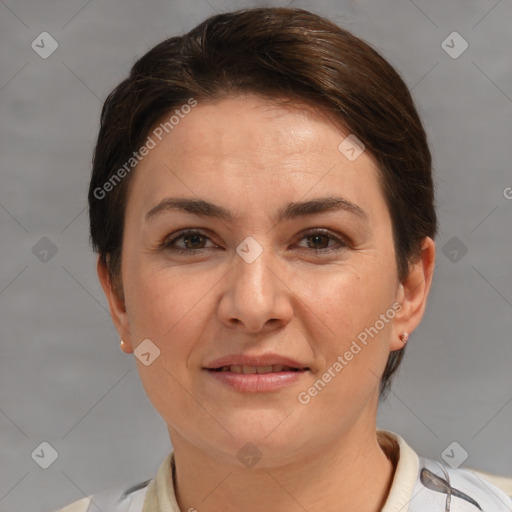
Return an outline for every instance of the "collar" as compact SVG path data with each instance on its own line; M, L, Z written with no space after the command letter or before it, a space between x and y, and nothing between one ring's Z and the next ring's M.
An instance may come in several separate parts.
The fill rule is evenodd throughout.
M407 510L408 504L412 496L417 477L419 466L418 456L402 437L395 433L383 430L377 430L377 438L380 446L395 466L395 471L389 495L381 512L397 512ZM149 483L143 508L143 512L180 512L175 494L173 477L175 470L174 451L171 451L166 457L159 468L156 477Z

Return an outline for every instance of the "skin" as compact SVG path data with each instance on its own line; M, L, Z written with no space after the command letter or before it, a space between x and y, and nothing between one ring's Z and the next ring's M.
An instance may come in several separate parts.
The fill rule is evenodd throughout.
M431 282L435 253L434 241L426 237L419 257L402 283L398 279L390 216L377 180L376 164L367 152L350 162L337 148L347 134L323 117L307 109L281 106L255 96L241 95L213 102L200 102L138 165L129 188L122 255L122 280L125 301L116 295L105 267L98 260L98 274L107 297L114 323L129 353L148 338L160 349L160 356L148 367L136 358L141 380L149 399L166 422L175 453L177 497L181 510L216 511L377 511L384 505L395 469L377 442L376 428L379 382L390 351L401 349L400 333L412 333L422 318ZM201 368L214 359L236 353L260 355L269 351L303 362L310 368L296 383L277 391L257 393L239 392L215 380ZM373 324L397 301L402 309L306 406L298 402L297 394L308 389L347 350L360 332ZM276 222L275 216L287 203L340 195L365 211L367 220L343 209ZM171 209L146 220L145 215L165 197L197 197L229 209L235 218L231 222ZM252 236L264 250L252 264L243 260L235 250L247 236ZM249 442L262 454L254 467L246 467L236 455ZM175 239L182 228L200 229L205 236L190 240ZM180 255L160 246L166 240L178 247L196 250L195 254ZM306 237L320 228L347 242L343 247L333 238ZM341 249L320 254L325 247Z

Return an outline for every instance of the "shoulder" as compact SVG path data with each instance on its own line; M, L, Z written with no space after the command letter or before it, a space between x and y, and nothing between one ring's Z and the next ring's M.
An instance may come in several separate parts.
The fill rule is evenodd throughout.
M58 512L95 512L100 509L103 512L142 512L145 496L149 485L152 480L151 479L127 488L111 488L106 490L101 493L84 498L62 508Z
M418 476L410 503L409 512L429 510L475 512L479 510L487 512L502 512L506 510L512 510L512 499L501 489L491 483L480 473L466 469L455 469L436 461L419 457L419 463Z
M479 511L492 512L512 512L512 478L499 477L470 469L455 469L446 464L419 456L401 436L392 432L379 430L378 435L379 443L391 460L397 459L394 479L383 512L475 512Z

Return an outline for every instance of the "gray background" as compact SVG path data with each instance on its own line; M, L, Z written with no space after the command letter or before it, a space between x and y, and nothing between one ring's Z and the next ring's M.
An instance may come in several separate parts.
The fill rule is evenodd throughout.
M380 408L379 427L399 432L420 454L436 459L455 440L470 454L463 465L512 477L512 399L510 334L512 326L512 199L511 146L512 100L510 56L512 44L510 0L421 0L297 1L292 2L81 0L0 0L0 170L1 176L0 199L0 511L46 511L119 483L130 485L152 477L170 448L166 425L151 406L140 383L133 358L122 354L95 271L95 257L89 248L86 200L91 158L103 98L127 74L133 61L162 39L182 33L215 12L256 5L293 5L321 13L369 41L398 69L412 90L428 131L434 156L440 229L436 275L426 317L409 342L407 356L388 401ZM57 39L59 47L48 59L41 59L30 44L44 30ZM30 454L45 440L58 451L58 459L46 470L35 463ZM455 30L469 43L469 48L455 60L440 45ZM44 236L51 240L58 252L41 253L50 247ZM457 50L460 44L447 40Z

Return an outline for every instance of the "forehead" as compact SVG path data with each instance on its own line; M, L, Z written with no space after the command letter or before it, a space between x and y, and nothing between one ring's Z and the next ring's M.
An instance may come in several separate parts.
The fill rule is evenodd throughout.
M239 157L243 160L251 159L255 163L260 160L268 161L273 156L276 160L296 154L314 154L338 147L338 141L344 137L344 132L327 121L327 116L320 109L306 104L278 99L271 100L250 94L239 95L216 101L211 100L201 101L188 114L184 115L169 133L169 142L179 148L180 154L198 158L205 157ZM163 117L164 124L168 116Z
M167 114L149 134L156 144L137 166L130 188L128 207L134 203L147 211L165 194L208 197L218 202L219 196L227 203L250 199L251 204L268 207L280 199L296 200L310 193L315 196L336 190L348 196L352 202L368 203L369 210L383 205L383 200L378 181L378 171L372 158L366 151L352 161L339 148L349 134L327 120L325 115L301 104L282 105L254 96L239 96L221 100L201 102L166 125L170 118ZM160 134L161 140L153 134Z

